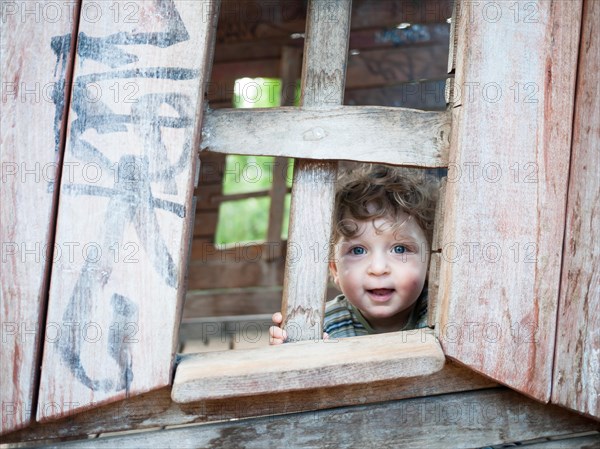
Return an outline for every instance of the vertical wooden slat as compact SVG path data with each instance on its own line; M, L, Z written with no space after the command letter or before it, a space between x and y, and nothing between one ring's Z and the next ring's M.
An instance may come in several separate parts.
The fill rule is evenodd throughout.
M597 27L600 22L600 1L584 0L584 7L573 133L573 145L571 161L567 215L561 283L552 398L552 402L563 405L581 412L600 418L600 278L599 274L600 256L600 138L600 38Z
M337 172L337 162L320 162L300 159L295 161L287 254L282 305L283 328L287 330L289 341L295 341L321 338L327 278L327 264ZM302 74L302 89L301 105L305 108L334 108L342 104L343 100L350 28L351 0L332 2L314 0L308 3L306 36ZM317 126L311 136L317 140L323 131Z
M47 273L51 262L54 225L55 192L60 174L60 166L64 144L65 107L72 66L72 37L77 21L78 2L54 3L50 4L40 1L24 2L2 2L0 50L1 78L0 146L1 162L0 240L1 246L0 330L2 337L0 372L0 434L28 425L33 414L39 379L38 368L46 306L48 279Z
M37 416L42 421L157 388L169 384L176 345L193 211L192 204L204 86L209 71L219 2L160 0L156 1L96 2L83 0L68 135L61 186L56 236L57 247L63 248L62 257L56 257L52 270L48 315Z
M478 3L465 1L459 9L462 13L457 24L456 76L453 127L445 207L445 217L440 283L440 324L436 328L446 354L474 369L526 394L544 401L549 401L552 368L571 137L571 126L582 1L501 2Z

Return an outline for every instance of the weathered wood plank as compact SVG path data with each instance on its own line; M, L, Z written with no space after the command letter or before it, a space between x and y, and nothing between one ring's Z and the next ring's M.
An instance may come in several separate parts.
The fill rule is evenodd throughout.
M243 440L244 447L257 448L270 447L319 448L391 447L464 448L483 447L542 437L596 429L597 423L555 406L544 406L507 389L499 389L455 395L446 395L362 406L324 410L310 413L265 417L256 419L182 428L88 441L72 442L56 447L111 448L163 447L168 448L194 448L198 447L229 448Z
M183 320L202 317L213 317L237 315L270 314L279 310L281 306L282 286L267 286L265 287L227 288L218 288L207 290L193 290L187 292L183 313ZM339 292L334 286L330 285L327 292L327 298L334 298Z
M190 262L188 270L188 289L205 289L218 288L227 286L233 288L263 286L274 286L283 284L284 272L283 258L269 260L268 252L263 255L252 252L248 252L246 257L235 262L228 261L216 262L208 262L197 259ZM301 256L296 255L291 259L294 261ZM269 251L275 251L275 247L270 247Z
M430 330L421 329L411 332L400 332L327 341L322 340L304 341L293 344L266 347L253 350L190 355L181 360L176 371L171 396L175 402L187 403L202 400L220 399L269 393L279 393L314 388L356 384L429 375L442 369L445 359L440 346Z
M1 81L0 148L1 176L0 229L2 282L0 292L0 325L2 337L0 372L0 435L29 424L34 411L39 379L39 366L49 280L48 274L53 255L55 212L66 125L65 105L68 101L68 89L64 88L71 85L74 34L78 12L78 2L48 4L40 1L25 2L2 2L0 41ZM69 248L58 246L54 258L61 251L66 252ZM54 20L45 20L45 14Z
M551 440L532 444L523 444L519 446L534 449L596 449L600 448L600 434L596 433L596 434L571 438L567 437L555 440Z
M194 224L193 234L194 238L214 235L219 219L219 209L213 210L196 210Z
M269 328L272 324L272 312L267 314L245 315L193 318L182 321L180 328L180 341L183 343L188 340L202 340L207 341L213 339L228 339L237 334L241 336L248 333L248 340L255 340L255 336L260 333L261 336L267 336Z
M53 325L52 334L46 333L37 416L38 420L52 419L169 384L184 289L185 263L191 235L192 197L195 181L197 156L193 149L199 140L202 115L203 86L209 73L218 3L206 1L133 1L128 3L136 13L137 20L115 20L112 3L83 1L82 10L94 8L98 17L80 23L68 139L63 163L88 167L87 171L62 178L56 238L57 246L73 244L73 257L58 259L53 266L47 322ZM100 91L95 102L85 101L95 91Z
M567 215L558 321L556 355L552 401L600 418L600 278L597 271L600 261L600 178L600 103L597 98L600 93L600 39L597 29L600 18L600 2L585 0L580 51L571 161Z
M169 387L83 412L77 415L41 425L37 423L26 429L5 436L5 442L28 441L130 429L216 421L256 416L297 412L415 397L487 388L495 386L491 381L453 363L446 363L441 371L430 376L398 380L393 382L375 382L365 385L355 385L313 389L287 393L262 395L188 404L177 404L171 401Z
M337 177L337 162L320 162L297 158L295 162L290 212L289 231L282 302L282 328L286 330L289 342L322 338L322 331L328 270L327 265L328 249L331 238L335 181ZM343 104L345 72L347 62L351 9L351 0L346 0L326 4L313 0L308 3L306 34L301 82L301 106L314 109L330 109ZM290 248L299 249L300 255L294 260ZM307 253L314 248L318 256L314 257ZM317 129L316 136L322 135Z
M395 85L363 89L346 89L344 101L346 105L356 106L365 105L388 106L434 111L442 111L446 109L446 78L436 80L431 80L407 83L402 83Z
M447 166L447 151L449 146L450 112L427 112L402 108L367 106L342 106L322 110L290 108L286 107L248 110L238 109L222 109L208 112L204 123L202 147L214 152L281 156L322 160L347 160L428 167Z
M521 19L517 21L508 3L496 2L498 20L491 25L481 9L463 10L462 6L477 7L475 3L460 6L463 13L457 23L456 84L458 92L453 111L460 111L453 122L446 199L440 289L440 325L436 327L446 354L474 369L531 396L547 402L550 396L573 111L581 2L515 2L515 8L519 8Z

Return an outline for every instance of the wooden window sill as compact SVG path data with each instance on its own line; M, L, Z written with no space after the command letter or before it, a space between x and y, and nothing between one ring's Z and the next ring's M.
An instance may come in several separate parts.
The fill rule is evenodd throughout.
M278 393L332 386L351 385L429 375L441 370L444 366L445 358L440 345L430 329L421 329L412 331L399 332L326 341L307 341L240 351L229 351L184 355L177 368L171 395L173 401L181 403L271 393Z

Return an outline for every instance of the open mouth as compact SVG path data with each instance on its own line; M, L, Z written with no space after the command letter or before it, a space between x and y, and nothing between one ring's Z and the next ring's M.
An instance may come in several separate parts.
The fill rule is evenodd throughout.
M379 289L375 289L367 290L367 292L373 300L380 302L384 302L390 299L395 291L394 289L381 288Z

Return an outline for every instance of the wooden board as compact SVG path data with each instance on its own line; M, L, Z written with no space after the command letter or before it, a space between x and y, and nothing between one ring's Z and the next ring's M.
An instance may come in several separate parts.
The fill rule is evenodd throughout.
M71 86L72 54L71 44L79 2L58 3L28 2L2 2L0 47L1 75L0 151L1 187L0 216L1 267L2 285L0 291L0 327L2 335L2 353L0 367L0 434L19 428L29 423L34 412L44 327L48 281L47 275L52 259L57 184L59 180L66 121L65 105L69 98L65 86Z
M337 162L324 162L299 159L295 161L289 225L282 305L282 327L286 332L289 342L322 338L322 332L328 271L327 267L337 172ZM345 0L325 5L321 2L313 0L308 3L306 35L301 82L301 106L314 109L326 109L338 107L343 103L345 72L347 62L351 9L351 0ZM317 130L317 137L322 134Z
M188 355L177 366L171 396L175 402L186 403L197 401L238 397L269 393L278 393L315 388L357 384L430 375L442 369L445 359L440 346L430 330L421 329L413 331L371 335L347 339L305 341L244 351L229 351L220 353Z
M428 167L441 167L447 165L447 151L449 146L450 116L448 112L430 112L390 107L364 106L341 106L322 110L291 108L287 107L249 110L237 109L222 109L208 112L203 129L204 138L202 147L214 152L280 156L324 160L347 160Z
M386 402L379 404L324 410L307 413L265 417L254 419L135 434L127 436L67 443L55 447L108 448L136 448L140 447L185 448L209 447L214 448L231 448L243 441L244 448L261 448L279 446L301 448L411 447L420 448L469 448L486 447L532 439L597 429L597 423L555 406L544 406L507 389L484 391Z
M53 265L47 320L54 327L46 333L37 419L44 421L167 385L170 381L184 290L185 263L191 235L192 199L195 181L197 157L194 150L199 140L204 82L209 72L218 4L214 2L198 2L163 0L155 2L137 1L127 2L128 11L115 9L116 3L83 1L65 163L82 169L62 178L56 240L58 245L72 247L72 257L63 257Z
M441 111L446 109L446 100L445 96L446 88L446 79L402 83L396 85L361 89L346 89L344 101L345 105L353 105L357 106L366 105L389 106L416 109L432 111L433 110Z
M453 363L447 363L442 370L427 377L404 379L393 381L374 382L364 385L341 386L330 388L320 388L287 393L281 393L186 404L176 404L171 400L169 387L83 412L77 415L41 425L37 423L26 429L6 436L4 442L31 441L53 438L72 437L103 432L195 423L202 423L249 417L307 411L352 405L361 405L377 402L494 387L495 383Z
M598 227L600 214L600 104L597 99L600 94L600 40L597 30L597 25L600 19L600 2L585 0L583 18L573 136L567 215L558 321L556 355L552 398L552 402L561 404L584 413L600 418L600 281L598 273L600 262L600 231Z
M446 354L472 368L535 398L548 402L550 393L564 225L581 8L581 2L544 2L534 3L520 2L498 3L460 15L457 25L456 75L453 129L445 202L445 215L440 282L440 323L436 327Z

